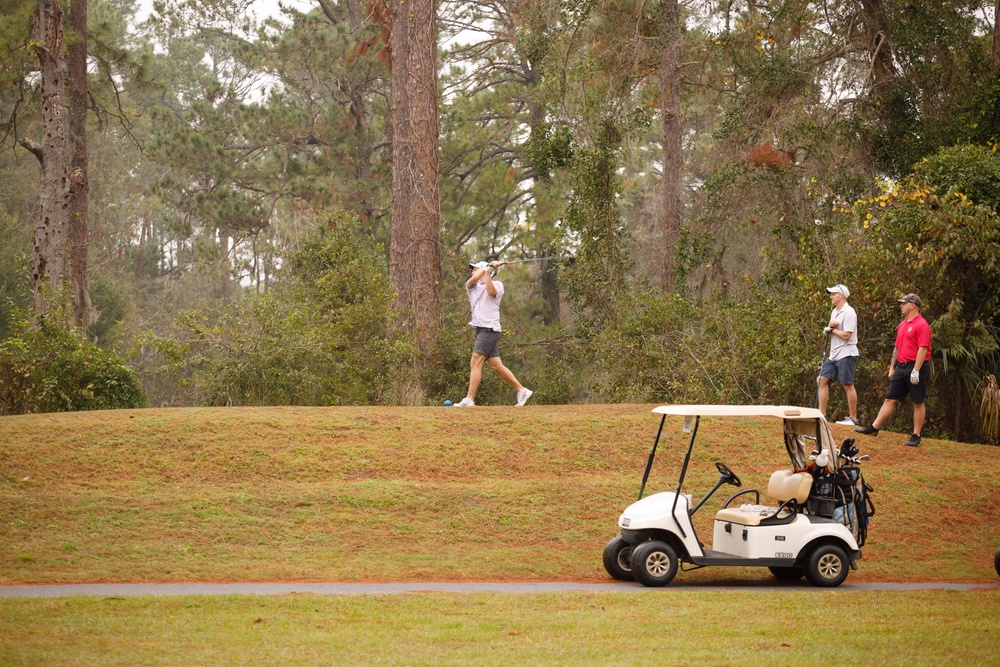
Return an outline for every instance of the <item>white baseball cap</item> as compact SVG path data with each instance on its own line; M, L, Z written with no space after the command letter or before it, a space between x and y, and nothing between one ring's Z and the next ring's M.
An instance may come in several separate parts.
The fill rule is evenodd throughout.
M490 268L490 264L485 261L482 261L474 263L469 263L469 268L474 269L481 269Z
M832 293L838 293L842 295L846 298L849 298L850 292L846 285L840 284L834 285L836 286L826 288L827 292Z

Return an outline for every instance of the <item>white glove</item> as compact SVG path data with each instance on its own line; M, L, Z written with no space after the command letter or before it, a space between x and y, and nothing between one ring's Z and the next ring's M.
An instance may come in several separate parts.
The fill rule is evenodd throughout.
M823 329L824 333L829 335L832 331L832 328L828 326Z
M911 384L915 385L919 384L920 380L920 372L916 369L912 369L910 376L910 380Z

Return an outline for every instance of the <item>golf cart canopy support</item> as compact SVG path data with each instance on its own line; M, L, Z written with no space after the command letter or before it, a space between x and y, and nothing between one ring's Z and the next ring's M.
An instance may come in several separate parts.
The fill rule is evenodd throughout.
M816 409L793 406L745 405L666 405L653 408L652 412L663 416L645 469L638 499L642 497L665 421L668 416L685 417L684 431L692 434L682 468L677 490L680 495L701 417L770 417L782 419L785 446L795 470L804 470L809 463L809 455L814 450L826 451L830 470L835 473L838 465L838 458L831 431L823 413Z

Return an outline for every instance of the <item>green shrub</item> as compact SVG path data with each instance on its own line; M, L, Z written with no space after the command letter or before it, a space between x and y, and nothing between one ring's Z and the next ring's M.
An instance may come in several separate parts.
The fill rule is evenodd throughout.
M87 332L89 338L103 346L111 347L114 328L125 318L130 306L130 299L128 295L130 284L127 277L113 272L99 273L92 278L89 285L89 293L94 307L100 315L97 321L90 325Z
M961 193L977 204L985 206L996 212L1000 212L1000 156L994 148L977 145L960 145L943 149L919 162L914 169L914 176L919 180L924 181L935 189L940 196L951 190Z
M0 342L0 415L45 412L134 408L144 406L145 400L137 375L119 356L82 339L62 325L47 319L32 327L26 320L15 335Z
M31 244L31 226L9 215L0 207L0 253L0 340L12 334L17 322L16 309L27 308L30 303L30 260L27 254Z
M349 223L337 228L322 226L289 259L274 288L264 294L253 294L217 311L195 310L182 312L175 322L177 329L171 336L152 336L149 340L161 364L158 370L190 388L191 401L209 405L350 405L400 402L396 387L408 354L407 342L387 336L393 297L384 256L377 244L348 232ZM334 222L351 223L349 219Z

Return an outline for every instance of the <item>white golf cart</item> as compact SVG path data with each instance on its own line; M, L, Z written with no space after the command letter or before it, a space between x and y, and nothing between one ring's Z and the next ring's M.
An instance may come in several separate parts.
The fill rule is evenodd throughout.
M782 406L667 405L652 410L663 417L645 468L638 500L625 509L618 521L622 533L611 540L604 550L603 562L608 574L619 580L636 580L646 586L664 586L673 579L679 567L732 566L763 566L779 579L793 580L805 576L814 586L833 587L840 585L861 557L868 519L875 512L858 464L868 456L858 457L853 439L847 439L837 451L824 415L816 409ZM746 489L729 496L715 516L712 549L703 548L691 518L722 485L743 486L739 477L722 462L715 462L720 478L713 488L692 507L690 495L682 492L701 417L768 417L782 420L784 443L792 464L771 474L767 493L774 505L762 505L758 489ZM661 492L642 498L666 420L671 416L683 418L683 432L691 434L676 491Z

